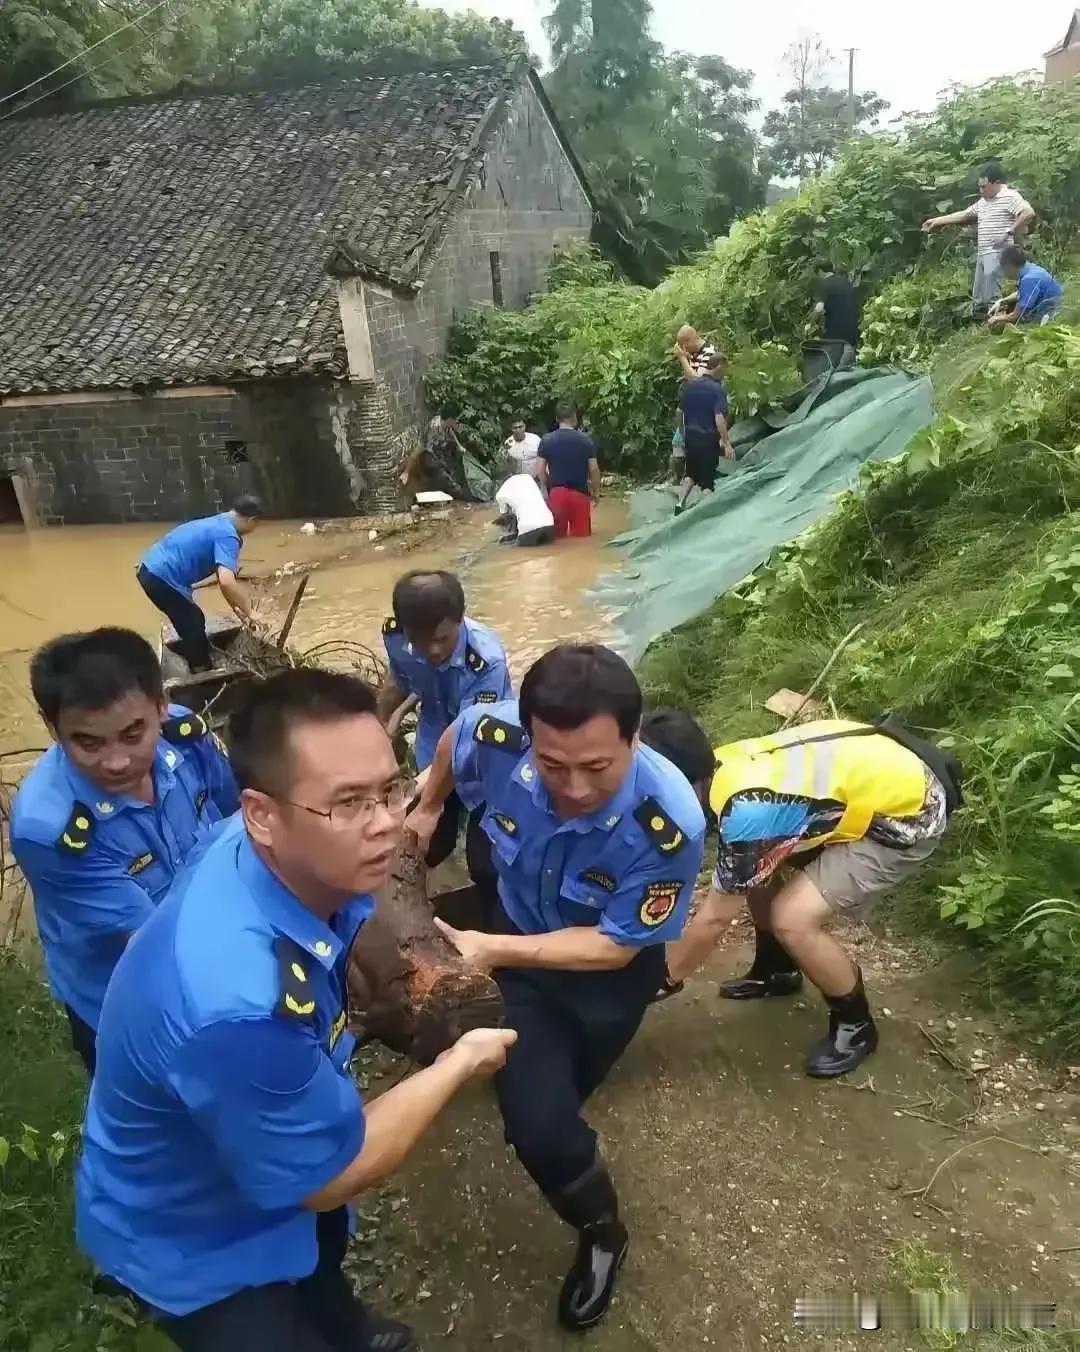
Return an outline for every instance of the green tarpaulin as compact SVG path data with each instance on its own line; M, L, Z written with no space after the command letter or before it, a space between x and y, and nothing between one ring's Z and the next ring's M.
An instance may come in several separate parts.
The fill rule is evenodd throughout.
M862 463L895 457L932 417L930 381L887 368L837 373L817 380L789 400L731 429L738 460L718 481L716 492L676 517L673 491L655 487L632 494L631 529L612 542L626 551L625 569L602 579L595 594L602 605L614 608L620 649L635 663L654 639L698 614L767 559L778 545L792 540L829 511L838 495L856 484Z

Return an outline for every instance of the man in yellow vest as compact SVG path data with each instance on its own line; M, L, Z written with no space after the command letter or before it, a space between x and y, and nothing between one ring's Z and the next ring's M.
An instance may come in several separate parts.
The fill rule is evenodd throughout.
M865 994L861 971L825 927L834 915L863 916L873 895L897 884L920 867L938 847L950 811L960 803L959 766L948 756L889 718L875 727L841 720L815 722L718 748L709 803L718 820L718 857L712 888L680 940L669 946L667 991L671 992L705 960L743 904L748 903L756 929L756 955L747 975L723 984L725 998L750 999L791 994L800 988L803 972L821 992L829 1009L828 1035L808 1053L807 1073L828 1078L850 1072L877 1047L878 1035ZM783 863L798 868L782 885L773 875Z

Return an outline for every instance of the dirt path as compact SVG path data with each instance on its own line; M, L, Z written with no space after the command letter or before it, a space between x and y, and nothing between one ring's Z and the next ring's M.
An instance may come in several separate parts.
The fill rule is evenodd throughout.
M823 1025L815 998L737 1005L717 999L717 982L746 961L745 944L736 941L682 997L650 1012L642 1031L589 1109L621 1188L633 1245L616 1306L587 1344L598 1352L714 1347L730 1352L808 1342L838 1350L864 1346L866 1334L804 1334L794 1324L795 1297L809 1293L881 1291L890 1285L896 1254L907 1241L917 1253L949 1255L965 1286L1006 1295L1014 1290L1071 1304L1080 1276L1080 1252L1055 1252L1080 1242L1080 1078L1054 1077L1019 1058L987 1021L955 1000L964 983L944 969L919 970L906 953L861 931L853 935L882 1024L882 1049L849 1082L815 1083L801 1075L802 1051ZM582 1345L554 1328L552 1305L572 1250L572 1235L543 1205L503 1143L494 1104L484 1092L457 1102L438 1131L362 1226L356 1269L376 1300L402 1312L416 1327L425 1349L516 1349L543 1352ZM912 1334L877 1333L874 1346L894 1349L926 1346ZM927 1183L940 1163L964 1146L924 1199L905 1195ZM940 1038L959 1071L934 1052L918 1024Z

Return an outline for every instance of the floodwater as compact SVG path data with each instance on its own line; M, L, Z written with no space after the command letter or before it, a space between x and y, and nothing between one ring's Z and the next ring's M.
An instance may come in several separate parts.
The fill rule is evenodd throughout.
M301 535L298 522L268 522L246 542L241 562L246 575L271 581L287 565L317 565L289 641L302 649L330 639L349 639L381 650L380 632L396 577L411 567L446 567L459 573L465 582L470 615L496 629L508 650L516 678L543 650L557 642L586 637L603 638L610 632L606 619L584 595L599 574L618 565L606 544L625 523L625 504L614 499L599 505L593 538L531 551L498 546L490 509L455 509L451 520L428 527L417 548L410 532L368 540L368 529L332 528L313 536ZM142 523L126 525L0 530L0 752L44 744L44 736L28 693L27 667L35 647L58 633L110 624L130 626L154 640L162 620L134 581L137 559L168 526ZM260 614L282 620L294 587L288 576L260 590ZM215 587L195 593L210 613L226 609Z

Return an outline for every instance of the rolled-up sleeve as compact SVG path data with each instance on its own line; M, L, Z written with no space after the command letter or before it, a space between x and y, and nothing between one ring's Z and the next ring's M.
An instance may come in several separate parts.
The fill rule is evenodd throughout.
M229 534L215 540L214 549L214 567L224 567L235 573L238 569L240 546L240 541L237 536Z
M297 1206L340 1174L360 1152L366 1137L362 1101L352 1080L338 1072L307 1029L271 1016L264 1019L226 1020L206 1027L189 1039L178 1053L168 1075L171 1086L203 1130L241 1192L260 1209L275 1210Z

